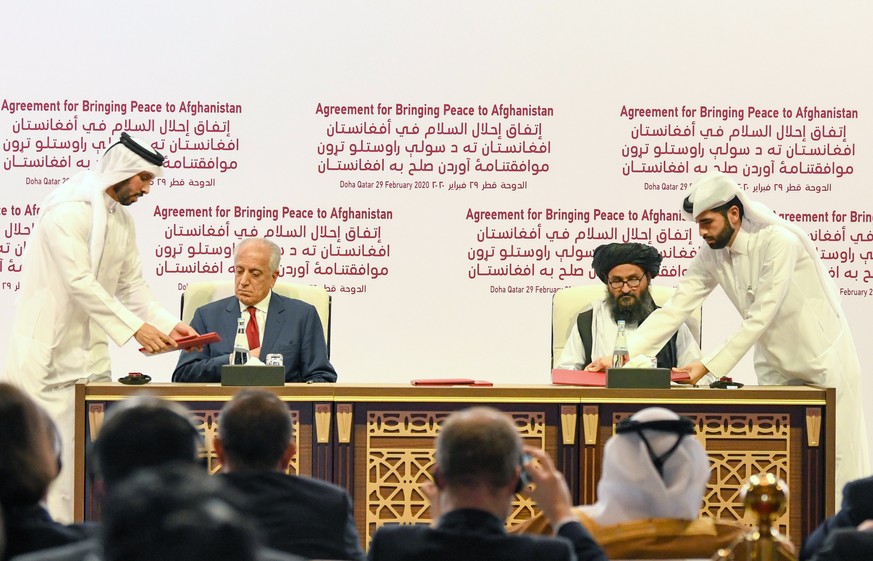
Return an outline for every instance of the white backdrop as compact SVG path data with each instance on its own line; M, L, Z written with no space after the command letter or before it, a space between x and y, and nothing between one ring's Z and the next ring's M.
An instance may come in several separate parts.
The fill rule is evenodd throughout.
M324 285L333 291L332 358L342 382L404 382L414 377L471 376L501 383L548 383L551 290L591 281L590 253L601 242L634 240L653 244L667 255L659 283L673 285L700 244L694 226L677 218L683 189L707 168L725 169L748 187L751 196L792 217L814 237L837 283L865 365L873 358L864 323L872 310L873 208L869 198L873 99L865 55L873 50L868 26L873 10L867 2L738 2L723 4L680 1L649 3L543 2L232 2L70 3L39 0L7 6L0 28L0 144L0 301L12 305L26 242L40 202L57 183L94 160L123 129L150 140L169 158L169 168L148 197L134 205L145 275L160 300L176 311L182 287L192 280L227 276L233 244L246 235L272 236L285 250L283 280ZM704 306L704 352L738 326L739 317L719 290ZM167 382L176 357L142 358L131 343L112 352L115 378L135 369ZM755 382L748 357L732 374L744 382ZM0 346L8 339L8 321L0 329ZM860 390L869 398L873 387L868 377Z

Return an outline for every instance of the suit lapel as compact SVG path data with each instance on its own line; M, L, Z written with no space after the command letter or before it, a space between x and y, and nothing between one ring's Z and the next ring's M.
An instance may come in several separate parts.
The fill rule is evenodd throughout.
M265 357L266 353L272 351L279 334L286 319L285 299L274 292L271 296L262 341L262 349L261 356Z
M233 352L233 346L235 341L237 325L237 320L240 316L240 302L235 298L230 298L228 304L223 312L226 316L225 321L218 322L222 329L219 333L223 341L228 342L222 346L230 352Z

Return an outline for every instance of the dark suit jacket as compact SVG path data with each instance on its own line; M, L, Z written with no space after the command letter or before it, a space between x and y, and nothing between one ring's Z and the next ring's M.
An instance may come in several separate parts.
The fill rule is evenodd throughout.
M98 538L93 538L60 547L55 547L16 557L14 561L102 561L104 557L102 545ZM306 558L263 547L258 550L257 557L258 561L306 561Z
M66 526L53 520L45 509L38 504L25 507L8 507L5 513L6 533L7 542L5 554L0 556L2 560L10 559L15 556L59 546L75 543L89 538L94 532L89 532L86 527L79 525Z
M271 297L264 328L260 357L273 353L283 354L286 382L335 382L337 378L336 372L328 359L322 324L315 308L311 305L296 299L284 297L274 292ZM195 312L191 325L198 333L217 332L222 340L206 346L202 352L182 351L172 378L173 382L220 382L221 366L228 364L233 347L240 310L237 297L229 297L200 307Z
M812 558L813 561L860 561L873 559L873 531L859 531L853 528L840 528L832 531L821 547Z
M606 561L606 555L580 523L576 521L565 524L560 528L558 538L523 535L508 535L502 521L487 512L474 509L460 509L449 512L441 517L437 527L387 525L382 527L374 534L368 554L369 561L512 561L533 560L568 561L576 559L580 561Z
M255 521L260 530L263 543L274 549L314 559L339 559L357 561L365 559L354 520L351 499L345 490L335 485L315 479L295 476L273 471L258 471L220 474L225 482L239 494L244 502L243 508L250 520Z
M835 515L827 519L807 537L803 544L799 559L803 561L810 559L816 551L820 549L830 533L839 528L854 528L867 519L873 519L873 476L850 482L844 486L841 510Z

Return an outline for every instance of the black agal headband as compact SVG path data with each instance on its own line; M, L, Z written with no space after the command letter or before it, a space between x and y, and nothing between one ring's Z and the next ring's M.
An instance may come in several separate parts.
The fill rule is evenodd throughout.
M148 162L159 167L163 164L165 157L156 151L152 151L140 145L126 132L122 132L120 139L120 141L110 146L107 150L107 152L116 145L121 144Z
M692 420L681 415L679 419L671 420L656 420L645 422L641 422L631 419L622 420L616 427L616 434L626 434L632 432L638 433L646 448L650 458L659 475L663 478L663 465L679 446L684 436L695 434L695 428ZM678 438L671 448L659 457L655 454L643 432L645 430L652 430L677 434Z

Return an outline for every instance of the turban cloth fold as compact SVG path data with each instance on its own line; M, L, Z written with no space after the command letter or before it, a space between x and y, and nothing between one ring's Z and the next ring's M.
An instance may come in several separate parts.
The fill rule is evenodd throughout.
M637 243L613 243L600 246L594 250L592 265L596 274L603 282L607 283L609 272L617 266L624 264L632 264L640 267L652 278L656 277L659 273L662 257L656 248L648 245Z

